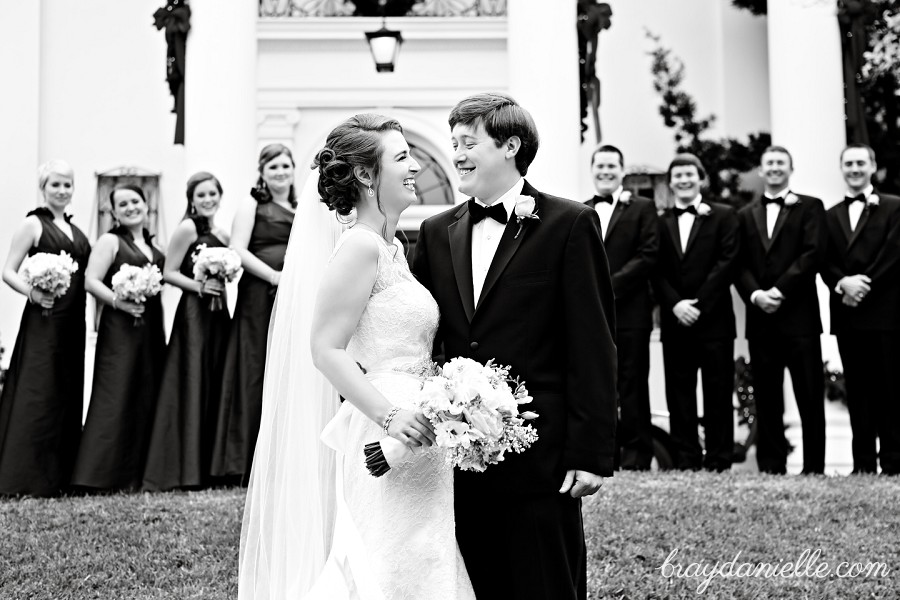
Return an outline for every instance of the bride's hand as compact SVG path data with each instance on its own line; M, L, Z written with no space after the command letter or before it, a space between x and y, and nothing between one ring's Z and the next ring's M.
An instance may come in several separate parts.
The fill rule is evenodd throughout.
M423 413L409 410L401 409L390 422L387 434L411 448L432 446L436 439L433 427Z

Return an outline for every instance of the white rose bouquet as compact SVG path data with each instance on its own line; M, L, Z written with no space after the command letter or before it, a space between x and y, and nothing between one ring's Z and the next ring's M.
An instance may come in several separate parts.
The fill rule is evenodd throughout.
M509 377L509 367L495 365L490 361L483 365L469 358L454 358L443 366L439 374L424 380L418 407L435 427L437 447L443 449L448 463L463 470L483 472L490 465L502 461L507 451L520 453L532 445L539 437L533 426L524 422L539 416L531 411L519 413L519 406L532 401L524 384ZM366 463L371 475L381 476L393 466L407 460L413 451L391 436L365 446Z
M224 284L233 280L241 268L241 260L238 254L230 248L224 247L208 247L204 244L199 244L192 256L194 264L193 269L194 280L202 282L212 279L217 279ZM222 296L213 296L210 301L210 311L222 310L225 306Z
M56 298L63 296L68 290L71 284L71 276L80 269L77 263L66 251L62 251L58 254L44 253L37 253L26 258L23 262L21 268L21 276L28 285ZM42 312L43 317L51 314L51 309L44 308Z
M133 265L123 264L111 278L112 288L116 298L142 305L147 299L159 294L162 289L162 274L156 265L146 265L141 267ZM143 318L139 316L135 318L134 325L139 326L143 324Z

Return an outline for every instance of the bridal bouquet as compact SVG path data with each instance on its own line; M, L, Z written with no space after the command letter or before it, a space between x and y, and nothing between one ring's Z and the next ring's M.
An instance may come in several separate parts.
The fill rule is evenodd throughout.
M212 278L220 280L223 284L232 281L241 269L241 259L235 251L226 247L208 247L204 244L199 244L192 256L194 264L193 269L194 280L203 282ZM222 295L211 297L209 308L213 311L221 310L225 307Z
M52 295L56 298L63 296L70 287L72 274L78 271L79 266L68 253L62 250L59 254L43 253L37 253L26 258L22 263L21 274L25 282L30 286ZM51 309L44 308L42 312L43 317L51 314Z
M142 305L148 298L158 295L162 288L162 274L156 265L146 265L142 267L133 265L123 264L111 279L112 289L117 298ZM134 322L134 326L139 326L143 324L143 317L137 316Z
M507 451L520 453L532 445L539 437L533 426L524 422L539 416L531 411L519 412L519 406L532 401L524 384L509 377L509 366L494 365L492 360L483 365L471 359L457 357L446 363L438 374L425 379L417 405L431 422L436 432L437 447L444 449L448 463L463 470L483 472L488 466L502 461ZM371 474L377 477L387 472L391 466L405 460L413 451L393 437L387 437L378 442L365 445L366 464Z

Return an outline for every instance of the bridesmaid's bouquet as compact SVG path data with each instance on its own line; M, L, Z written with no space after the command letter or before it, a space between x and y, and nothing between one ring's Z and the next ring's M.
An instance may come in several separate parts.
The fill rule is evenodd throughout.
M68 290L71 284L71 276L80 269L77 263L66 251L62 251L58 254L46 253L37 253L26 258L23 262L21 268L21 276L28 285L41 291L53 295L55 299L63 296ZM43 316L51 315L51 309L45 309L41 310Z
M142 305L146 300L159 294L162 289L162 274L156 265L139 266L124 264L111 278L112 288L116 298ZM143 318L139 316L134 319L134 326L139 326L143 324Z
M519 405L530 403L532 399L523 383L509 376L509 367L495 365L492 360L483 365L471 359L458 357L446 363L438 374L427 378L423 383L422 392L417 403L419 408L434 426L438 447L445 450L448 464L463 470L483 472L488 466L502 461L507 451L520 453L532 445L538 438L537 431L525 421L536 418L538 414L528 411L519 413ZM390 467L405 460L413 451L393 437L387 437L378 442L365 445L366 464L371 474L377 477L387 472Z
M194 280L201 282L216 278L224 284L233 280L241 269L241 260L238 254L230 248L224 247L208 247L204 244L199 244L192 256L194 264L193 269ZM223 296L211 296L209 308L212 312L222 310L225 306Z

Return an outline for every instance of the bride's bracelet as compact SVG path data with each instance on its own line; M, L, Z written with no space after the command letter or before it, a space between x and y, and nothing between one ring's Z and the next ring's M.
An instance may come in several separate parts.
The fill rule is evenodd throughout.
M389 427L392 421L396 415L401 409L395 406L389 412L382 426L383 432L385 436L389 435L388 432Z

